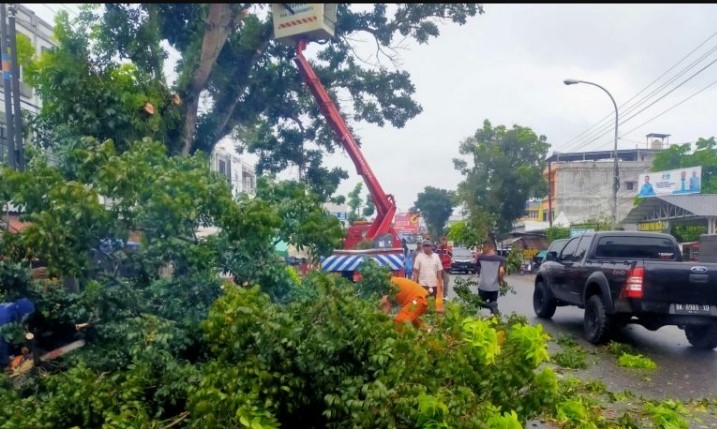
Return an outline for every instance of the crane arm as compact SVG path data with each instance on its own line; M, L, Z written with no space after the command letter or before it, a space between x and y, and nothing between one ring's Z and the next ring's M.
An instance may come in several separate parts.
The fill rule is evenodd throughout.
M349 155L357 169L357 173L363 177L376 207L377 216L367 234L368 238L372 239L389 231L391 223L396 211L396 206L393 196L385 193L365 159L343 118L303 53L308 41L299 39L296 44L296 56L294 60L303 78L317 101L322 112L337 135L340 142Z

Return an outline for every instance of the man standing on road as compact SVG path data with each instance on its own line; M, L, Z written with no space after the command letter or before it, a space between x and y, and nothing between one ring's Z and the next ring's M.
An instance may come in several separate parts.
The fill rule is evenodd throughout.
M498 306L497 302L500 288L500 284L504 281L505 271L505 259L495 253L495 247L492 241L489 239L483 243L483 251L478 257L476 262L480 270L479 285L478 290L479 296L485 303L486 308L489 308L492 315L499 315Z
M433 243L429 240L423 240L422 245L422 252L416 254L414 262L413 280L428 290L430 296L436 296L438 289L442 287L442 265L438 256L433 251Z
M452 264L452 256L453 254L452 247L448 245L447 237L443 236L441 238L440 245L436 251L436 252L440 259L442 264L442 274L443 296L445 298L448 292L450 276L450 272Z

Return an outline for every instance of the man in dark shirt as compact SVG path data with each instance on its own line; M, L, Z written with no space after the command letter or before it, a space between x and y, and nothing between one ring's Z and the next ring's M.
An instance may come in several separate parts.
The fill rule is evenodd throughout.
M486 240L483 244L483 253L479 255L476 262L480 270L479 285L478 289L479 297L485 302L485 307L490 309L491 313L495 315L499 314L497 302L500 288L500 284L504 281L505 271L505 259L495 253L495 248L492 240Z

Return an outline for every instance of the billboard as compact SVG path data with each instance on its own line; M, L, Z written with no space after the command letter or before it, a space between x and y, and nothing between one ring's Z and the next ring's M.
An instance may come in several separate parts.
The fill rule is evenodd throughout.
M644 174L639 176L638 192L637 197L647 197L673 195L700 194L701 190L701 177L702 173L701 166L697 166Z
M417 234L419 231L419 221L420 213L415 213L408 212L404 213L396 213L394 220L394 229L400 234Z

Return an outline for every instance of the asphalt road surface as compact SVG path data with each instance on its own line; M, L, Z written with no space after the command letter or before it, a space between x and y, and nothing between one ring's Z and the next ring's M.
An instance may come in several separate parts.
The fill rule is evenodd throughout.
M561 335L570 334L590 353L591 364L588 369L575 371L575 375L583 379L598 379L604 382L609 389L616 392L628 390L647 398L688 400L695 398L712 397L717 396L717 352L696 350L690 346L682 330L675 327L664 327L654 332L637 325L629 325L613 337L614 341L629 344L635 351L652 359L657 365L657 369L647 374L618 367L615 356L608 353L605 347L597 347L585 342L583 335L583 310L576 307L558 307L553 319L548 321L537 318L532 308L533 276L512 275L507 278L508 282L517 293L499 297L499 308L502 314L516 313L526 316L529 322L535 324L542 324L545 330L556 338ZM452 288L449 288L448 300L455 297ZM489 314L488 310L482 310L485 314Z

